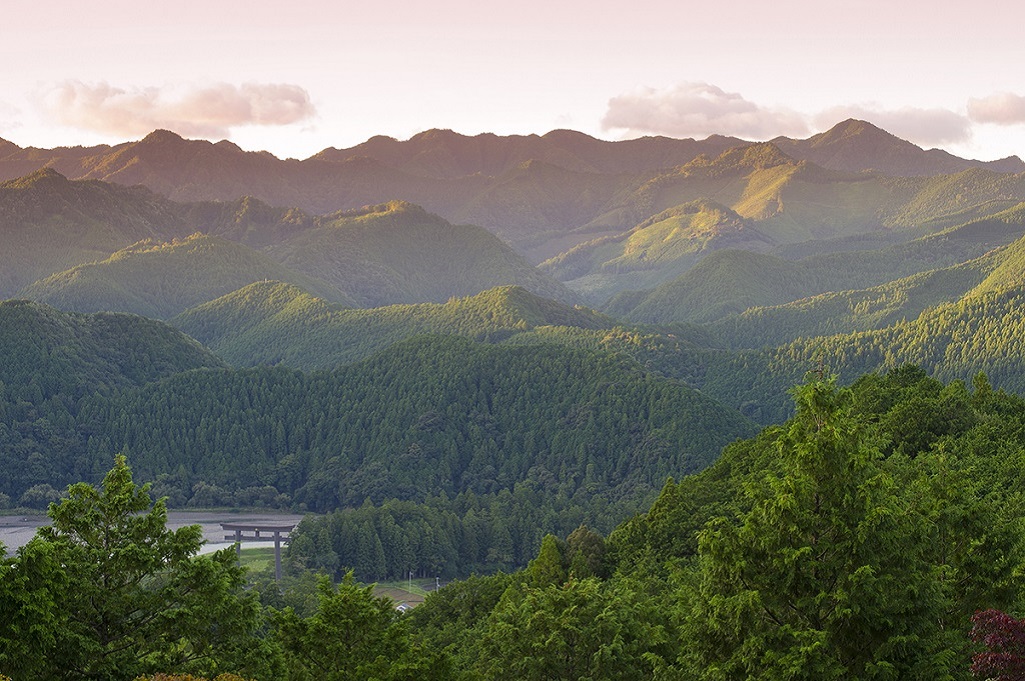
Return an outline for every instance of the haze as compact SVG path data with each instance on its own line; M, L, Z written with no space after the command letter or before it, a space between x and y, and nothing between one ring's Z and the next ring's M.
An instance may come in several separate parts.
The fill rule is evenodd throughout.
M876 0L825 3L796 0L780 2L562 2L555 6L535 0L499 5L448 0L428 4L299 2L141 3L107 0L53 10L49 5L25 5L5 17L1 54L7 64L0 89L0 136L27 147L121 142L162 126L190 136L229 139L248 149L267 149L280 156L304 157L328 146L350 146L378 133L403 138L432 127L449 128L464 133L539 133L566 127L607 139L657 134L701 138L716 132L752 139L810 135L850 116L866 119L920 145L987 160L1025 152L1025 85L1020 74L1019 10L990 1L962 4L914 0L898 4Z

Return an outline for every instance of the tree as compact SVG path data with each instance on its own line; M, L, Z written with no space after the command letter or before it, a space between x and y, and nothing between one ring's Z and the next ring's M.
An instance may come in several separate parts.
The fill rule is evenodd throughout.
M881 442L873 428L852 413L850 390L838 390L832 381L817 380L796 388L797 413L776 439L782 474L769 474L749 487L749 509L733 520L719 519L699 535L701 581L687 625L693 640L681 660L694 677L710 679L938 679L949 678L949 661L938 649L939 630L936 623L943 609L942 592L935 582L931 565L923 559L925 533L920 517L903 504L889 475L879 466Z
M662 605L631 584L604 582L594 578L579 580L571 578L564 583L537 587L511 585L482 627L479 638L463 656L483 678L499 681L542 681L560 679L598 680L603 679L631 680L650 679L674 647Z
M541 587L552 585L561 585L566 579L564 550L561 542L553 534L547 534L542 540L537 557L530 562L526 570L529 579L532 586Z
M1025 621L1018 619L998 610L991 609L978 612L972 617L973 626L969 635L973 641L984 645L988 649L973 656L971 670L976 677L982 679L995 679L999 681L1025 681Z
M198 525L172 531L166 527L167 513L163 500L152 503L147 486L136 486L124 456L118 456L98 489L83 482L70 486L65 499L49 508L51 525L41 529L6 568L17 590L6 592L3 604L11 636L2 636L0 658L26 678L130 679L141 674L177 669L204 672L227 660L250 643L248 636L257 624L258 606L253 598L240 596L244 571L236 565L230 548L209 556L196 556L203 540Z
M320 597L318 611L308 618L299 617L290 607L279 614L277 625L278 635L288 658L289 678L297 680L354 681L373 679L392 681L416 680L421 681L441 681L450 677L448 658L410 645L405 623L389 598L373 596L373 586L360 587L350 570L336 589L325 576L319 584Z
M607 572L605 563L606 549L604 540L601 535L591 530L586 525L581 525L568 536L566 541L569 566L569 572L579 579L590 577L604 578Z

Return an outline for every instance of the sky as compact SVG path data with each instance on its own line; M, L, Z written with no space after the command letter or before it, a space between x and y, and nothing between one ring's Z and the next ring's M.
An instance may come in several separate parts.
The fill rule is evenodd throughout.
M0 136L19 145L45 147L118 143L141 138L155 128L171 129L189 138L228 139L245 149L270 151L280 157L305 158L327 147L350 147L378 134L404 139L429 128L447 128L462 133L532 134L568 127L606 140L656 135L703 138L716 133L763 141L779 135L806 137L849 117L865 119L919 145L985 160L1025 154L1025 48L1020 36L1025 10L1005 1L950 2L946 0L674 0L520 0L500 4L481 0L396 1L246 0L91 0L87 3L55 1L17 4L0 25Z

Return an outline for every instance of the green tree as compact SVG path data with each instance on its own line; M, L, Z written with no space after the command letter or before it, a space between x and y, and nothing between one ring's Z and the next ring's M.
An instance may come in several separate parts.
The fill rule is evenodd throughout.
M942 593L924 556L927 533L921 518L898 497L892 478L879 466L881 442L874 430L852 413L850 390L838 390L831 381L813 381L796 389L797 414L776 439L783 474L769 474L749 487L750 509L732 521L721 518L699 535L701 582L687 623L692 640L683 655L684 668L694 677L709 679L949 679L950 656L938 652L938 620L943 607Z
M566 563L563 545L555 535L548 534L542 540L537 557L530 562L525 571L532 586L541 587L552 585L558 586L565 582L567 576L566 569Z
M295 681L362 681L368 679L395 681L406 680L430 681L450 678L448 658L410 645L406 623L389 598L373 596L373 586L359 586L350 570L338 586L334 587L328 578L321 579L319 605L316 612L308 618L299 617L290 607L279 614L277 624L278 636L285 650L291 679Z
M570 566L569 571L572 575L579 579L590 577L605 577L607 571L605 563L606 549L604 540L601 535L589 529L586 525L581 525L568 536L566 541L567 549L567 558Z
M206 672L220 665L245 662L235 654L257 643L248 638L258 622L258 606L253 598L240 596L244 577L230 549L208 556L196 556L203 540L198 525L169 531L164 501L151 502L147 486L137 487L124 457L120 455L98 489L83 482L70 486L65 499L49 508L51 525L41 529L7 566L5 578L18 588L4 594L5 625L13 635L0 637L0 655L11 671L27 678L130 679L140 674L172 669Z
M594 578L578 580L572 578L563 584L534 588L514 585L509 588L483 627L479 642L470 652L475 670L487 679L517 681L636 679L650 679L666 657L673 640L659 604L632 585L612 582L604 583Z

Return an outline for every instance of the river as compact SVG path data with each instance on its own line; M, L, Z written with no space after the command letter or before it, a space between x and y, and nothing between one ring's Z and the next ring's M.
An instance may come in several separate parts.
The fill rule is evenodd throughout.
M297 524L304 516L294 514L218 511L169 511L167 527L173 529L196 524L200 525L203 531L204 545L199 553L209 553L229 546L234 542L225 538L226 532L221 529L220 523L268 524L279 525ZM13 516L0 516L0 541L6 548L9 555L29 541L40 527L49 524L49 518L43 515ZM267 546L273 544L261 543L249 543L248 546Z

